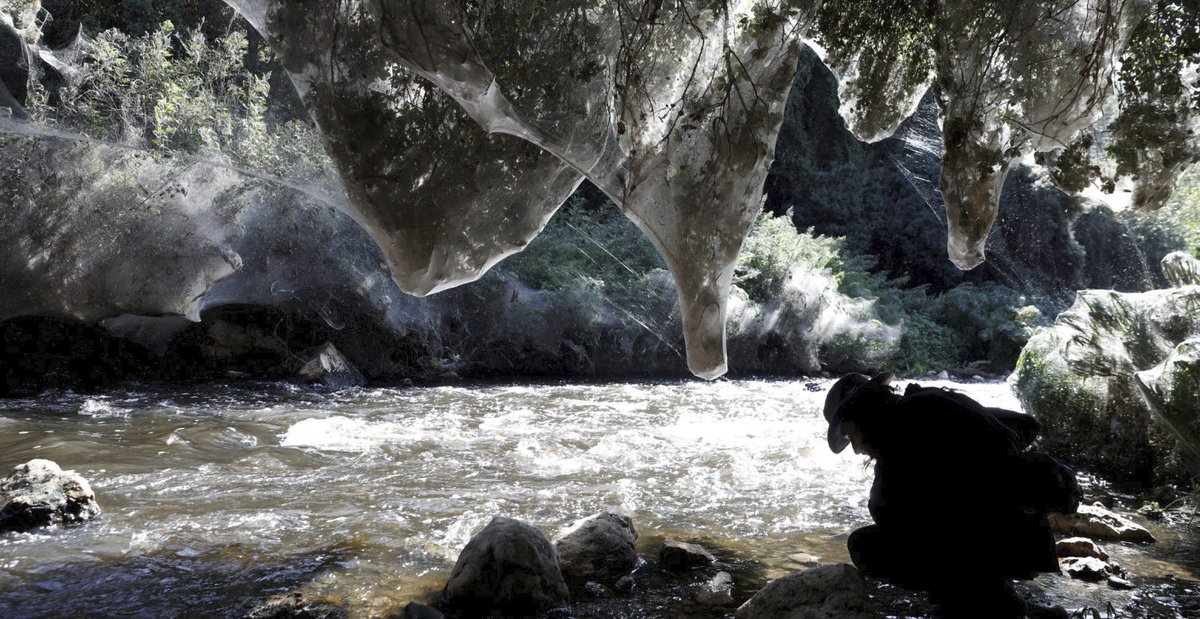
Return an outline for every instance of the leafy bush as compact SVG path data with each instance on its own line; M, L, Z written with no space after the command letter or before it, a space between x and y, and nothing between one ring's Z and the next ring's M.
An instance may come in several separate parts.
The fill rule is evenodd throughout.
M779 293L794 267L814 270L828 268L842 250L842 244L840 240L812 235L811 230L803 234L799 234L789 219L785 217L775 217L763 212L741 250L737 263L733 283L746 293L749 299L759 303L767 302Z
M591 318L583 322L594 327L598 324L597 314L609 315L616 323L638 332L652 334L656 340L663 341L679 337L678 321L671 313L677 299L672 291L660 285L667 266L645 236L609 200L586 185L561 207L545 228L525 250L502 261L488 277L513 278L525 287L542 292L556 306L556 311Z
M210 0L40 0L43 7L53 16L53 20L47 24L48 28L59 27L73 31L80 23L86 32L101 32L115 27L137 36L156 30L165 21L170 21L183 29L204 28L208 35L215 36L226 29L235 19L235 12L223 2ZM3 0L8 2L27 3L30 0Z
M76 79L58 93L57 104L52 106L45 91L36 89L29 107L37 121L81 132L94 138L140 146L165 155L177 154L216 157L271 173L307 177L332 177L332 169L314 127L299 121L275 122L268 112L269 76L257 74L246 67L249 53L247 34L236 27L211 41L198 29L179 32L169 20L147 34L131 36L114 29L98 34L89 47L87 62L82 63Z
M556 291L573 288L583 284L602 289L608 294L625 299L637 296L642 277L667 266L644 235L608 199L586 196L578 191L560 209L545 228L524 251L504 260L499 268L535 290Z
M1122 213L1122 219L1137 238L1148 260L1154 262L1151 266L1155 267L1161 258L1172 251L1184 250L1200 257L1200 166L1193 166L1179 181L1173 195L1161 209L1154 211L1129 211Z
M952 329L937 323L928 316L920 313L912 313L903 323L904 331L897 354L890 360L887 369L901 374L912 375L919 375L932 371L957 367L962 364L965 347Z
M14 26L18 31L23 32L27 40L31 42L36 41L41 35L43 21L40 17L39 4L38 0L0 0L0 13L6 14L12 18Z
M931 310L939 324L953 331L962 347L960 358L964 360L987 360L996 368L1012 368L1034 327L1046 322L1040 311L1028 303L1026 298L1010 288L990 282L982 285L965 283L949 290L937 298Z

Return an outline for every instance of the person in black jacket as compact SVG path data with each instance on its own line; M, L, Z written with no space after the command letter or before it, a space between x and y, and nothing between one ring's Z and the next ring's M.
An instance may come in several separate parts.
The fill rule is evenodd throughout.
M1011 580L1059 570L1052 535L1046 517L1046 511L1074 511L1078 492L1070 470L1029 449L1041 426L1032 417L1011 411L985 407L964 394L940 388L925 388L912 384L901 396L890 387L892 375L884 374L873 378L853 373L835 383L825 401L829 446L836 454L848 446L876 461L868 508L876 524L853 531L847 542L851 558L862 573L884 578L910 588L928 590L946 617L1022 617L1024 605L1012 593Z

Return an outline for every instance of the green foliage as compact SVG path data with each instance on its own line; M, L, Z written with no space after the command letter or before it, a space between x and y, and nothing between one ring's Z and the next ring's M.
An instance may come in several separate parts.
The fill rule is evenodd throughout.
M1112 127L1114 141L1107 150L1117 163L1117 174L1136 176L1172 173L1179 167L1193 162L1200 154L1191 124L1200 111L1200 98L1189 96L1189 89L1200 85L1200 80L1190 85L1184 82L1185 67L1200 60L1200 12L1182 3L1159 1L1144 21L1134 30L1127 53L1121 58L1121 114Z
M1194 166L1182 176L1170 200L1160 209L1153 211L1128 211L1121 214L1121 218L1135 235L1149 262L1156 263L1169 252L1179 250L1187 251L1196 256L1200 256L1200 166Z
M603 289L608 294L625 300L641 295L641 283L645 275L667 267L646 238L610 201L592 202L577 194L564 204L544 230L530 244L526 250L503 261L498 267L532 289L550 291L573 289L581 284Z
M904 330L897 355L891 359L887 369L906 375L917 375L932 371L958 367L962 365L965 347L953 330L937 323L927 315L922 313L913 313L903 322Z
M332 174L315 129L299 121L276 122L268 112L269 77L252 72L245 66L249 53L247 34L236 27L210 41L198 28L179 33L169 20L147 34L131 36L114 29L98 34L89 48L89 57L73 84L58 93L59 105L50 105L42 91L31 108L37 120L84 133L98 139L134 144L165 154L214 154L257 169L282 174L309 176Z
M831 66L842 66L853 60L855 65L851 72L860 76L852 89L860 107L851 112L859 117L886 118L888 102L901 93L912 93L923 87L934 68L934 55L930 52L936 33L935 4L919 0L874 0L870 2L851 0L828 0L821 4L816 23L816 34L828 51Z
M797 232L788 218L762 214L747 240L735 271L734 282L750 300L761 304L785 296L784 283L793 268L811 271L830 269L841 293L851 298L873 299L875 312L884 323L901 325L903 332L898 350L892 356L880 359L879 343L840 336L822 349L822 361L831 366L861 369L877 361L891 371L907 374L923 373L928 370L962 368L975 361L987 361L994 370L1010 369L1035 327L1047 323L1040 311L1015 290L992 282L981 285L965 283L938 294L930 294L924 286L908 287L906 279L893 279L873 270L875 260L848 250L845 240Z
M1018 292L1005 286L989 282L982 285L965 283L947 291L936 299L931 310L940 325L953 331L964 347L961 354L964 359L990 361L993 367L1002 368L1010 367L1031 335L1034 328L1047 322L1039 310Z
M203 27L207 36L214 38L227 29L236 16L232 9L219 0L42 0L42 5L54 18L50 25L60 25L71 30L79 23L86 32L93 33L117 28L136 37L157 30L163 22L170 21L184 31ZM21 2L24 0L5 0L11 2Z
M1115 181L1111 178L1103 175L1102 168L1091 159L1091 152L1095 144L1095 137L1089 133L1083 133L1063 150L1050 153L1035 153L1035 163L1046 166L1055 185L1065 191L1075 193L1083 191L1096 179L1100 179L1102 190L1111 194L1115 189Z
M547 322L573 325L563 330L572 340L594 348L601 340L621 339L624 332L632 341L642 337L659 353L681 358L680 324L673 314L676 297L670 286L665 263L645 236L607 199L586 186L564 204L540 234L521 252L505 259L480 281L485 285L493 285L500 280L514 280L524 286L540 292L548 306L539 309ZM647 356L642 361L653 367L655 353L638 347Z
M1029 342L1022 352L1016 364L1016 391L1021 397L1025 409L1043 420L1046 427L1070 429L1071 436L1060 432L1049 432L1045 438L1045 448L1076 460L1088 454L1071 453L1079 450L1078 443L1072 440L1072 435L1101 436L1104 429L1100 427L1098 411L1103 409L1104 403L1101 394L1084 380L1071 374L1066 367L1052 358L1056 342L1048 332Z
M733 283L746 293L748 298L758 303L765 303L780 293L793 268L816 270L827 268L833 264L842 250L843 241L814 235L810 232L800 235L787 217L774 217L768 213L762 213L756 223L742 249L737 262Z

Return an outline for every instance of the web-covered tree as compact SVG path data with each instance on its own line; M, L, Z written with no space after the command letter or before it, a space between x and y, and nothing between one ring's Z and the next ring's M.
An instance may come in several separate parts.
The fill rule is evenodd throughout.
M421 294L472 280L502 257L525 246L584 176L603 191L652 239L676 278L692 370L707 378L723 373L725 306L735 258L754 219L801 41L814 41L824 49L824 61L841 76L842 112L857 135L872 140L888 135L931 87L941 107L945 144L941 189L948 209L950 258L963 269L979 265L1005 176L1014 160L1031 155L1053 167L1056 181L1075 190L1094 180L1110 191L1132 182L1136 205L1151 209L1168 194L1172 180L1195 156L1197 31L1195 3L1136 0L1031 0L1007 1L601 0L534 3L511 0L226 0L263 32L306 100L355 203L359 219L386 251L398 283Z

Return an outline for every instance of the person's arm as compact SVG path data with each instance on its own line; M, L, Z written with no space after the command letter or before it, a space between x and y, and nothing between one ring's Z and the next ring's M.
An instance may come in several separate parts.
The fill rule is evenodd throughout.
M984 409L986 413L1006 427L1016 438L1015 445L1021 450L1028 448L1037 438L1040 433L1041 425L1035 418L1030 415L1011 410L994 407L988 407Z
M936 505L941 501L947 485L941 479L928 476L922 467L903 462L887 464L877 461L875 468L875 478L872 484L868 506L875 524L893 529L916 530L936 525Z
M883 525L887 522L888 513L888 504L884 489L885 478L880 466L876 462L874 474L874 479L870 490L870 494L868 504L868 508L873 520L876 524Z

